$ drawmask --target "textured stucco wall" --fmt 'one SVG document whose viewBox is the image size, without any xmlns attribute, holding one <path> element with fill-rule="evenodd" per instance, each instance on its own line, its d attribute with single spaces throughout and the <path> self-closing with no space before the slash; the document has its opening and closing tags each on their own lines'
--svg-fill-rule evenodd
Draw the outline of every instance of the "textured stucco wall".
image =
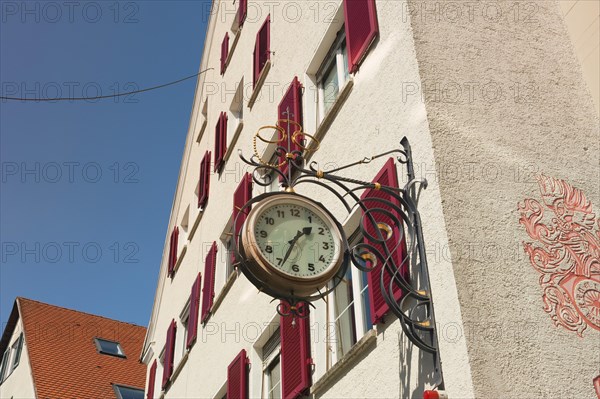
<svg viewBox="0 0 600 399">
<path fill-rule="evenodd" d="M 235 14 L 235 8 L 230 1 L 219 3 L 218 11 L 213 13 L 200 69 L 215 68 L 199 80 L 168 231 L 180 224 L 189 205 L 189 227 L 198 216 L 196 191 L 200 162 L 205 150 L 214 151 L 214 131 L 219 113 L 229 109 L 238 82 L 244 77 L 244 127 L 222 175 L 211 174 L 210 197 L 197 231 L 190 241 L 180 229 L 180 249 L 187 244 L 187 251 L 173 280 L 165 278 L 168 249 L 168 233 L 147 341 L 157 358 L 164 344 L 167 327 L 172 317 L 177 319 L 189 295 L 192 283 L 198 272 L 203 272 L 206 253 L 213 240 L 218 241 L 232 210 L 232 195 L 246 166 L 237 159 L 237 148 L 250 155 L 252 136 L 260 126 L 274 124 L 278 103 L 293 77 L 297 76 L 305 87 L 303 99 L 304 123 L 307 132 L 314 133 L 316 128 L 314 92 L 311 88 L 310 76 L 323 41 L 342 24 L 341 1 L 295 2 L 293 8 L 284 6 L 288 3 L 250 2 L 247 19 L 224 77 L 218 75 L 221 41 Z M 330 167 L 347 163 L 399 146 L 400 139 L 406 135 L 410 139 L 417 162 L 435 165 L 425 105 L 418 96 L 401 97 L 407 83 L 419 82 L 419 77 L 410 22 L 397 22 L 404 3 L 393 1 L 377 1 L 380 35 L 354 80 L 354 87 L 323 139 L 321 149 L 312 159 Z M 250 388 L 253 397 L 260 395 L 261 373 L 260 359 L 255 349 L 257 325 L 262 326 L 274 319 L 275 306 L 243 277 L 239 276 L 209 322 L 199 333 L 201 338 L 192 349 L 183 368 L 166 394 L 165 398 L 212 397 L 219 393 L 226 379 L 227 365 L 243 347 L 251 357 Z M 402 334 L 398 320 L 392 321 L 378 329 L 376 346 L 367 350 L 329 385 L 316 394 L 320 397 L 419 397 L 431 381 L 430 357 L 410 345 Z M 441 329 L 440 343 L 445 366 L 447 389 L 453 397 L 473 397 L 465 338 L 454 333 L 463 329 L 451 258 L 431 255 L 430 261 L 432 286 L 435 298 L 441 298 L 436 313 Z M 253 109 L 248 108 L 248 100 L 251 93 L 252 55 L 256 33 L 271 9 L 271 34 L 272 66 Z M 435 245 L 448 246 L 439 190 L 433 178 L 420 202 L 425 236 L 434 252 Z M 314 384 L 325 374 L 326 343 L 321 308 L 313 314 L 311 321 L 314 332 L 312 350 L 315 363 Z M 382 166 L 385 158 L 350 171 L 354 178 L 371 180 Z M 224 248 L 219 244 L 215 290 L 218 296 L 226 280 Z M 310 189 L 298 188 L 298 192 L 318 198 L 327 204 L 336 215 L 342 217 L 341 207 L 327 197 Z M 205 120 L 208 125 L 198 143 L 198 135 Z M 200 112 L 208 98 L 207 118 Z M 176 369 L 182 355 L 179 350 L 174 359 Z M 156 377 L 158 386 L 162 373 L 160 366 Z M 402 182 L 406 182 L 404 171 L 399 169 Z M 181 337 L 178 330 L 178 348 Z"/>
<path fill-rule="evenodd" d="M 25 335 L 25 339 L 20 356 L 20 361 L 18 365 L 15 369 L 0 386 L 0 398 L 31 399 L 36 398 L 34 383 L 32 377 L 27 347 L 27 338 Z M 10 347 L 17 339 L 23 330 L 21 319 L 19 317 L 9 342 Z"/>
<path fill-rule="evenodd" d="M 544 309 L 538 273 L 523 250 L 522 241 L 532 241 L 519 223 L 517 204 L 527 198 L 541 199 L 534 174 L 541 173 L 561 179 L 584 191 L 597 213 L 600 206 L 598 121 L 590 95 L 586 88 L 557 4 L 553 1 L 448 3 L 429 1 L 409 1 L 406 9 L 414 31 L 416 53 L 432 138 L 438 179 L 467 340 L 476 397 L 594 397 L 592 379 L 598 374 L 600 362 L 600 333 L 588 326 L 582 338 L 562 327 L 556 327 Z"/>
</svg>

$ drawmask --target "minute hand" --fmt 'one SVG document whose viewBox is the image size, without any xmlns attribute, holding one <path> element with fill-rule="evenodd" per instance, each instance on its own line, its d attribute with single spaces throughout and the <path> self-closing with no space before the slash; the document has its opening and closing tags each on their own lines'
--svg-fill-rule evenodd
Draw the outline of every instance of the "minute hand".
<svg viewBox="0 0 600 399">
<path fill-rule="evenodd" d="M 312 229 L 311 227 L 304 227 L 302 231 L 298 231 L 296 235 L 292 240 L 288 241 L 290 245 L 287 251 L 281 264 L 283 266 L 289 257 L 295 244 L 298 240 L 298 239 L 304 235 L 308 235 L 311 233 Z"/>
</svg>

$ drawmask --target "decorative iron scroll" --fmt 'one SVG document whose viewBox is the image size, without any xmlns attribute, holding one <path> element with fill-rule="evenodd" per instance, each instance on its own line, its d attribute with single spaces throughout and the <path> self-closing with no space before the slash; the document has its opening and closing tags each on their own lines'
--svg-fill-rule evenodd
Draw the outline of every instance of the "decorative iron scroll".
<svg viewBox="0 0 600 399">
<path fill-rule="evenodd" d="M 254 155 L 248 160 L 239 149 L 240 159 L 252 167 L 253 182 L 260 186 L 270 186 L 274 178 L 278 179 L 287 192 L 294 192 L 303 185 L 310 184 L 317 185 L 331 193 L 338 199 L 349 215 L 359 207 L 362 213 L 359 230 L 367 240 L 351 246 L 344 236 L 342 245 L 346 258 L 340 270 L 329 283 L 313 295 L 302 297 L 275 291 L 246 267 L 240 235 L 234 237 L 236 255 L 240 268 L 249 280 L 263 292 L 280 301 L 277 310 L 281 315 L 292 315 L 298 317 L 308 317 L 308 310 L 314 301 L 321 299 L 333 291 L 342 280 L 350 263 L 361 271 L 370 272 L 376 267 L 384 268 L 380 277 L 381 291 L 392 313 L 398 317 L 403 331 L 411 342 L 420 349 L 433 355 L 436 382 L 435 388 L 444 389 L 435 320 L 421 220 L 417 207 L 421 191 L 427 187 L 426 179 L 416 179 L 413 166 L 411 148 L 405 136 L 400 142 L 401 148 L 384 152 L 347 165 L 328 170 L 319 170 L 317 162 L 311 161 L 306 168 L 304 154 L 318 150 L 319 141 L 298 129 L 290 135 L 281 127 L 269 126 L 260 129 L 254 137 Z M 404 187 L 396 188 L 343 176 L 338 173 L 349 168 L 369 163 L 384 156 L 393 156 L 397 162 L 405 168 L 408 181 Z M 275 155 L 284 162 L 271 163 L 262 159 L 256 147 L 257 139 L 267 143 L 276 144 Z M 240 211 L 238 217 L 248 212 L 252 205 L 276 193 L 265 193 L 251 199 Z M 380 190 L 390 199 L 373 197 L 361 199 L 361 193 L 368 189 Z M 268 128 L 276 129 L 278 138 L 270 141 L 259 135 L 261 131 Z M 394 255 L 405 242 L 406 250 L 399 265 Z M 408 266 L 409 276 L 403 276 L 400 270 Z M 400 289 L 404 293 L 398 301 L 395 294 Z M 311 141 L 307 144 L 298 138 L 304 136 Z M 290 151 L 294 142 L 300 150 Z M 287 123 L 289 133 L 290 119 L 277 121 Z M 288 166 L 284 173 L 280 169 L 286 162 Z M 392 240 L 394 234 L 401 235 Z M 395 240 L 395 246 L 390 245 Z"/>
</svg>

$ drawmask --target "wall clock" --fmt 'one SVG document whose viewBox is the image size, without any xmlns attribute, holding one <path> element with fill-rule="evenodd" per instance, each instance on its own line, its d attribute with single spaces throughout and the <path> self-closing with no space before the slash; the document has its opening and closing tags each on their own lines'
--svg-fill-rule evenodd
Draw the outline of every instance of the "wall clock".
<svg viewBox="0 0 600 399">
<path fill-rule="evenodd" d="M 283 296 L 305 297 L 315 293 L 339 273 L 346 259 L 347 246 L 345 237 L 340 225 L 323 206 L 312 200 L 294 193 L 280 193 L 263 198 L 250 212 L 241 234 L 242 249 L 245 259 L 245 267 L 267 287 Z"/>
</svg>

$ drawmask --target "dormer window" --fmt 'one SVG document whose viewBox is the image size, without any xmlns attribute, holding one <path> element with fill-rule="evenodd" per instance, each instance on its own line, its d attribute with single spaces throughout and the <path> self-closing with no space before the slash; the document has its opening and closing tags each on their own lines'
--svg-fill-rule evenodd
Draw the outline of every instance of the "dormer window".
<svg viewBox="0 0 600 399">
<path fill-rule="evenodd" d="M 132 387 L 114 384 L 113 387 L 118 399 L 144 399 L 144 390 Z"/>
<path fill-rule="evenodd" d="M 117 342 L 99 338 L 94 338 L 95 343 L 98 351 L 98 353 L 115 356 L 124 358 L 126 357 L 122 349 L 120 344 Z"/>
</svg>

